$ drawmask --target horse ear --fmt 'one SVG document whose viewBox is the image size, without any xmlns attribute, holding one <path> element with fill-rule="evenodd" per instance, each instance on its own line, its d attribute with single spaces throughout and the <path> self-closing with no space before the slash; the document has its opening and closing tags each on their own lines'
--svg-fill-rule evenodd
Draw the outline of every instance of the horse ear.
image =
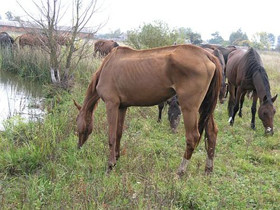
<svg viewBox="0 0 280 210">
<path fill-rule="evenodd" d="M 79 111 L 81 108 L 81 106 L 73 99 L 74 104 L 77 108 Z"/>
<path fill-rule="evenodd" d="M 277 94 L 271 99 L 272 101 L 273 103 L 277 98 L 278 94 Z"/>
</svg>

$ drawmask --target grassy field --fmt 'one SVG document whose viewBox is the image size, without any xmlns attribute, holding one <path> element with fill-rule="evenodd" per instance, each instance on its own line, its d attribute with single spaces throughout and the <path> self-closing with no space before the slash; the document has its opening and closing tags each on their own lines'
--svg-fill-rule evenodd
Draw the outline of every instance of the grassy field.
<svg viewBox="0 0 280 210">
<path fill-rule="evenodd" d="M 162 124 L 157 123 L 157 106 L 143 108 L 133 107 L 128 110 L 121 146 L 121 157 L 110 176 L 105 175 L 108 153 L 107 126 L 104 103 L 100 102 L 95 113 L 95 120 L 93 133 L 81 150 L 77 150 L 77 139 L 75 132 L 77 110 L 74 106 L 72 100 L 74 98 L 81 103 L 92 73 L 100 65 L 100 60 L 94 60 L 88 63 L 81 63 L 76 73 L 76 85 L 71 93 L 57 92 L 54 98 L 54 107 L 42 124 L 34 123 L 14 125 L 13 119 L 8 121 L 6 131 L 0 134 L 0 209 L 280 209 L 280 108 L 279 97 L 275 103 L 277 111 L 274 120 L 275 135 L 270 137 L 264 137 L 264 129 L 259 118 L 256 118 L 256 132 L 250 129 L 251 101 L 246 98 L 243 110 L 243 118 L 237 117 L 233 127 L 229 126 L 227 114 L 227 103 L 218 105 L 215 112 L 215 118 L 219 129 L 214 166 L 214 173 L 210 176 L 205 176 L 204 171 L 206 156 L 203 140 L 194 153 L 186 174 L 181 180 L 175 179 L 175 174 L 181 160 L 185 146 L 183 123 L 181 119 L 177 134 L 172 134 L 167 119 L 167 110 L 165 109 Z M 270 80 L 272 96 L 280 92 L 280 53 L 264 52 L 261 55 Z"/>
</svg>

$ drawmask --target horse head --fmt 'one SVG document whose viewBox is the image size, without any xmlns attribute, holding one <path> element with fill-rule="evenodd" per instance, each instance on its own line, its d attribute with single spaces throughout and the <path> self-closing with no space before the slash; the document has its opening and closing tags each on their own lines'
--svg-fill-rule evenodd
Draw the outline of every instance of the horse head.
<svg viewBox="0 0 280 210">
<path fill-rule="evenodd" d="M 88 136 L 92 133 L 93 123 L 92 117 L 91 113 L 88 113 L 84 110 L 82 108 L 74 99 L 74 105 L 75 105 L 79 111 L 79 113 L 76 119 L 77 125 L 77 131 L 79 139 L 78 144 L 78 149 L 80 149 L 84 143 L 85 143 L 88 138 Z"/>
<path fill-rule="evenodd" d="M 270 100 L 266 97 L 268 96 L 264 96 L 263 101 L 262 101 L 259 109 L 258 112 L 259 117 L 262 121 L 263 125 L 265 128 L 265 134 L 269 134 L 272 135 L 274 134 L 273 127 L 273 119 L 276 112 L 275 108 L 273 104 L 277 97 L 277 95 L 276 95 Z"/>
</svg>

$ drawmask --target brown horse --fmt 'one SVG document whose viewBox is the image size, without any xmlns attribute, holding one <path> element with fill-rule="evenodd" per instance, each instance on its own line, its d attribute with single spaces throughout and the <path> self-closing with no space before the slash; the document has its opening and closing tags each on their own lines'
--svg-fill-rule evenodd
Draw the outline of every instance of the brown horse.
<svg viewBox="0 0 280 210">
<path fill-rule="evenodd" d="M 34 33 L 28 33 L 20 35 L 22 36 L 17 37 L 17 41 L 20 47 L 28 46 L 31 47 L 48 47 L 49 45 L 49 41 L 48 37 L 44 34 L 40 33 L 36 33 L 32 32 Z M 61 46 L 65 45 L 65 46 L 69 44 L 70 42 L 70 37 L 66 35 L 55 34 L 53 38 L 56 43 Z"/>
<path fill-rule="evenodd" d="M 177 128 L 179 124 L 181 112 L 177 97 L 176 95 L 169 99 L 165 102 L 160 103 L 158 106 L 158 122 L 161 122 L 162 115 L 162 111 L 166 103 L 169 105 L 168 110 L 168 119 L 173 133 L 176 133 Z M 223 104 L 226 97 L 227 89 L 225 71 L 225 63 L 223 55 L 219 49 L 214 50 L 210 48 L 203 48 L 206 50 L 211 53 L 218 58 L 222 68 L 222 79 L 220 91 L 219 96 L 219 101 L 222 105 Z"/>
<path fill-rule="evenodd" d="M 257 99 L 259 98 L 260 102 L 260 106 L 258 112 L 259 117 L 262 121 L 263 125 L 265 128 L 265 133 L 273 135 L 273 120 L 275 113 L 275 109 L 272 103 L 277 99 L 277 95 L 272 98 L 270 91 L 270 86 L 267 74 L 264 68 L 260 57 L 256 50 L 251 48 L 246 51 L 241 49 L 239 49 L 231 53 L 229 56 L 228 62 L 226 66 L 226 72 L 229 84 L 229 88 L 230 96 L 228 104 L 228 111 L 230 119 L 229 118 L 230 125 L 233 125 L 236 113 L 239 109 L 239 116 L 242 117 L 242 107 L 244 100 L 245 94 L 249 91 L 253 91 L 253 103 L 251 109 L 252 114 L 251 127 L 253 129 L 255 129 L 255 118 Z"/>
<path fill-rule="evenodd" d="M 134 50 L 127 47 L 119 47 L 114 49 L 104 60 L 101 66 L 93 76 L 87 90 L 83 105 L 81 106 L 74 102 L 79 111 L 77 118 L 77 126 L 79 139 L 78 144 L 78 149 L 82 146 L 88 138 L 92 131 L 93 121 L 93 113 L 98 101 L 100 98 L 105 102 L 109 127 L 109 146 L 110 152 L 107 172 L 111 171 L 120 155 L 120 143 L 126 111 L 129 106 L 151 106 L 156 105 L 170 98 L 177 93 L 183 116 L 185 128 L 186 142 L 187 146 L 180 166 L 178 170 L 178 176 L 183 174 L 195 148 L 199 143 L 203 130 L 205 130 L 206 138 L 207 160 L 205 170 L 208 173 L 213 170 L 213 162 L 217 133 L 217 128 L 213 117 L 213 113 L 216 106 L 221 80 L 221 67 L 217 58 L 201 48 L 191 45 L 179 45 L 147 50 Z M 197 115 L 200 114 L 199 120 Z"/>
<path fill-rule="evenodd" d="M 46 36 L 42 34 L 36 33 L 27 33 L 25 34 L 20 35 L 22 36 L 17 37 L 17 41 L 20 47 L 26 47 L 24 46 L 35 47 L 45 47 L 47 45 L 48 41 Z"/>
<path fill-rule="evenodd" d="M 94 43 L 94 56 L 96 56 L 98 52 L 100 56 L 105 56 L 109 54 L 113 48 L 120 46 L 118 44 L 118 43 L 112 40 L 99 40 Z"/>
</svg>

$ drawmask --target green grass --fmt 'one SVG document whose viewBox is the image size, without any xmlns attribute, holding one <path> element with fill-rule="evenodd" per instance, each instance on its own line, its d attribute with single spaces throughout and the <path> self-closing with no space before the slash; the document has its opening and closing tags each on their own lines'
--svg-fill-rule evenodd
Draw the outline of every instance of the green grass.
<svg viewBox="0 0 280 210">
<path fill-rule="evenodd" d="M 10 123 L 5 132 L 0 133 L 0 209 L 280 209 L 280 110 L 279 97 L 275 103 L 277 111 L 274 120 L 275 135 L 270 137 L 264 137 L 264 129 L 260 120 L 256 116 L 256 131 L 250 130 L 251 102 L 246 98 L 244 103 L 243 118 L 236 117 L 234 127 L 229 126 L 227 114 L 227 103 L 218 105 L 215 112 L 215 118 L 219 129 L 214 166 L 214 173 L 210 176 L 205 176 L 204 171 L 206 155 L 203 140 L 195 151 L 186 174 L 181 180 L 176 179 L 175 173 L 180 163 L 185 147 L 184 129 L 182 119 L 176 135 L 172 134 L 167 119 L 167 110 L 164 111 L 162 124 L 157 123 L 157 107 L 133 107 L 128 110 L 123 137 L 121 143 L 121 157 L 110 176 L 105 175 L 107 165 L 108 151 L 107 126 L 104 102 L 100 102 L 95 113 L 95 120 L 93 132 L 81 150 L 77 150 L 77 138 L 75 134 L 75 120 L 78 110 L 73 106 L 72 98 L 82 102 L 91 75 L 101 62 L 97 60 L 93 60 L 89 63 L 81 63 L 76 73 L 76 85 L 71 93 L 63 92 L 56 94 L 52 109 L 46 117 L 44 123 L 16 124 Z M 272 94 L 280 93 L 280 65 L 278 53 L 261 53 L 262 57 L 270 79 Z"/>
</svg>

